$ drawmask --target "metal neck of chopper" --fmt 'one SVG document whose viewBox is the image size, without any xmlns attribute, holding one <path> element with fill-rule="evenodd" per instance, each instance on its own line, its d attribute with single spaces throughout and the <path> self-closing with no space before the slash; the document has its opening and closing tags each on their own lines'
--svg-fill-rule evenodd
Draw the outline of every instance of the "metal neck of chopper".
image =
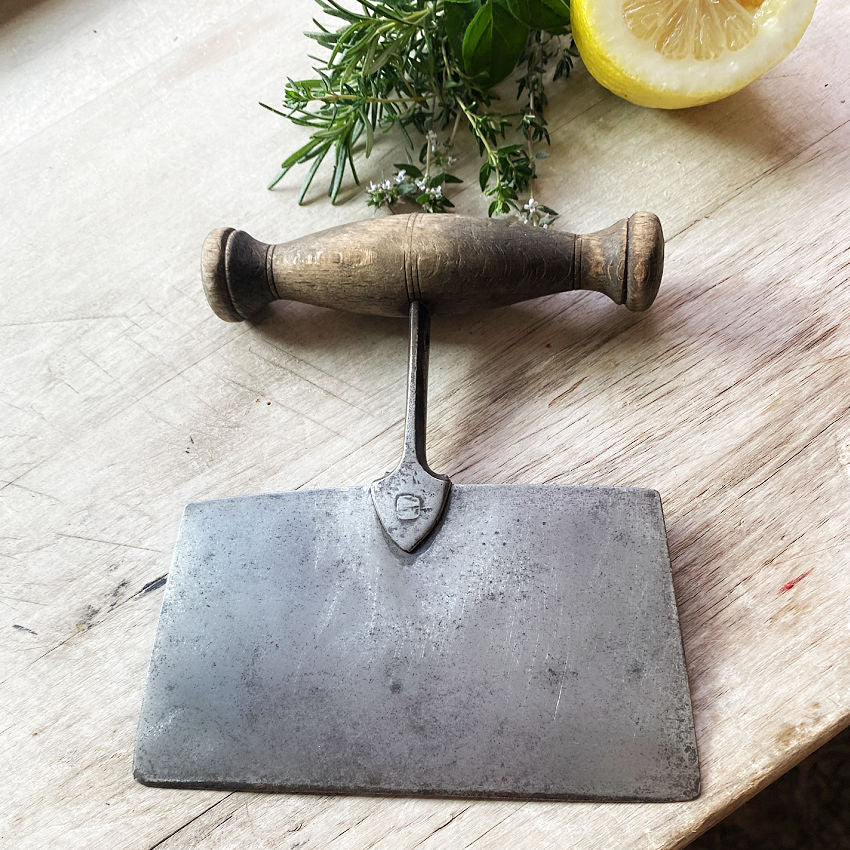
<svg viewBox="0 0 850 850">
<path fill-rule="evenodd" d="M 414 461 L 427 470 L 425 443 L 427 416 L 427 389 L 430 337 L 430 313 L 420 302 L 413 302 L 410 307 L 409 318 L 410 339 L 409 346 L 409 362 L 404 442 L 404 446 L 402 460 Z"/>
<path fill-rule="evenodd" d="M 427 382 L 430 336 L 430 318 L 427 308 L 419 302 L 412 302 L 409 313 L 410 333 L 409 362 L 404 444 L 401 460 L 394 471 L 371 485 L 372 501 L 379 519 L 389 539 L 405 552 L 412 552 L 433 532 L 442 514 L 451 486 L 448 477 L 436 474 L 426 465 L 425 438 L 427 414 Z"/>
</svg>

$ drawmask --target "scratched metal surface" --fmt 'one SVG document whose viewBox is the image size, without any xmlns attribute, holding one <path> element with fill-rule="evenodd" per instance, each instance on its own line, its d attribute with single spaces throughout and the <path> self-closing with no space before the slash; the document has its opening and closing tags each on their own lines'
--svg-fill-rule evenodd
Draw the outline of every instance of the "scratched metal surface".
<svg viewBox="0 0 850 850">
<path fill-rule="evenodd" d="M 671 800 L 692 798 L 699 790 L 698 763 L 660 500 L 653 490 L 546 486 L 454 486 L 441 525 L 414 555 L 405 553 L 384 538 L 366 487 L 262 495 L 191 504 L 186 510 L 167 586 L 140 723 L 135 768 L 138 780 L 154 785 L 461 796 Z"/>
</svg>

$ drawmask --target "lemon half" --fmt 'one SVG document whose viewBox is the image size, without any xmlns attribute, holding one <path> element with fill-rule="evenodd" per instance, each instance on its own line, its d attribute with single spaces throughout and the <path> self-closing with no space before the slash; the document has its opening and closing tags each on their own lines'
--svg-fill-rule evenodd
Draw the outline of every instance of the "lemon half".
<svg viewBox="0 0 850 850">
<path fill-rule="evenodd" d="M 791 52 L 804 33 L 812 17 L 817 0 L 571 0 L 572 32 L 585 66 L 601 84 L 619 96 L 639 105 L 664 108 L 678 108 L 708 103 L 736 92 L 776 65 Z"/>
</svg>

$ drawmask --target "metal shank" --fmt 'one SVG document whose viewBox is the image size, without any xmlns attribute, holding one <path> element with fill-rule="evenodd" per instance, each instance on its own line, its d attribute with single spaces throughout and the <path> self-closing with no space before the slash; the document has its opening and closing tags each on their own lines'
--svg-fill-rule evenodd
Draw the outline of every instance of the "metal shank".
<svg viewBox="0 0 850 850">
<path fill-rule="evenodd" d="M 393 543 L 406 552 L 412 552 L 432 533 L 442 514 L 451 485 L 450 480 L 445 476 L 435 474 L 427 465 L 425 449 L 425 437 L 427 410 L 427 380 L 430 334 L 430 318 L 427 310 L 419 301 L 410 305 L 410 346 L 404 445 L 401 460 L 393 472 L 372 484 L 370 489 L 375 510 L 387 535 Z"/>
</svg>

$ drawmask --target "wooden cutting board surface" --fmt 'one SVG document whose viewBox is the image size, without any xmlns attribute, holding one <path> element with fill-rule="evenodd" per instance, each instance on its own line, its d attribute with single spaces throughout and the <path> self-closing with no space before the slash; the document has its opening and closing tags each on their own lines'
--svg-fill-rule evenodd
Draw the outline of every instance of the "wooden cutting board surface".
<svg viewBox="0 0 850 850">
<path fill-rule="evenodd" d="M 551 103 L 552 157 L 541 163 L 538 199 L 562 212 L 562 228 L 588 232 L 641 208 L 660 215 L 668 238 L 665 281 L 651 312 L 631 315 L 594 293 L 561 295 L 468 318 L 434 320 L 429 449 L 432 466 L 459 483 L 552 482 L 655 487 L 664 500 L 703 771 L 704 794 L 692 804 L 616 805 L 269 795 L 148 789 L 130 778 L 135 725 L 166 572 L 182 507 L 189 500 L 272 490 L 367 483 L 389 469 L 400 452 L 407 324 L 281 304 L 259 325 L 221 323 L 203 301 L 198 272 L 200 243 L 210 227 L 233 224 L 271 242 L 367 216 L 361 187 L 345 191 L 352 202 L 331 208 L 323 198 L 297 208 L 298 176 L 269 193 L 264 183 L 302 136 L 255 102 L 279 102 L 284 78 L 309 73 L 311 0 L 232 2 L 12 0 L 0 15 L 0 217 L 4 228 L 0 286 L 0 842 L 9 847 L 541 848 L 681 847 L 850 722 L 848 529 L 850 525 L 850 241 L 849 6 L 841 0 L 821 0 L 809 31 L 792 57 L 747 90 L 721 103 L 673 114 L 643 110 L 612 97 L 578 69 Z M 484 214 L 468 151 L 458 167 L 467 182 L 455 196 L 459 212 Z M 399 157 L 386 147 L 362 176 L 375 179 Z"/>
</svg>

